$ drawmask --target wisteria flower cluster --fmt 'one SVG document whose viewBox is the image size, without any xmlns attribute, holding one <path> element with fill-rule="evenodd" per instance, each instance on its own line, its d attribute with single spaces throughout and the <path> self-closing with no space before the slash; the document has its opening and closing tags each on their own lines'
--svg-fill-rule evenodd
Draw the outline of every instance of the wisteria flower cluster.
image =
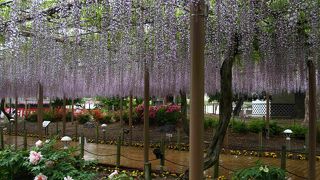
<svg viewBox="0 0 320 180">
<path fill-rule="evenodd" d="M 63 1 L 24 1 L 14 0 L 5 5 L 7 16 L 0 16 L 0 32 L 1 36 L 0 49 L 0 97 L 36 97 L 39 84 L 43 85 L 45 96 L 54 97 L 117 96 L 125 96 L 130 94 L 143 97 L 144 72 L 149 72 L 150 78 L 150 95 L 163 96 L 170 94 L 177 94 L 181 91 L 188 93 L 190 88 L 191 57 L 190 52 L 190 3 L 195 1 L 181 1 L 153 0 L 144 5 L 142 1 L 127 0 L 123 1 L 113 1 L 107 0 L 82 2 L 81 0 Z M 320 11 L 318 0 L 279 1 L 217 0 L 208 2 L 208 14 L 206 18 L 205 61 L 205 89 L 207 93 L 212 94 L 220 91 L 220 69 L 223 62 L 228 58 L 232 58 L 235 62 L 233 66 L 233 86 L 234 92 L 250 93 L 266 91 L 270 93 L 306 91 L 307 87 L 306 60 L 313 60 L 316 64 L 320 53 L 317 49 L 320 44 L 320 35 L 319 31 L 320 21 Z M 44 13 L 45 8 L 53 9 L 48 13 Z M 234 56 L 229 57 L 230 52 L 238 52 Z M 49 23 L 46 16 L 50 16 L 51 20 Z M 320 77 L 316 82 L 320 84 Z M 318 72 L 320 66 L 316 66 Z"/>
</svg>

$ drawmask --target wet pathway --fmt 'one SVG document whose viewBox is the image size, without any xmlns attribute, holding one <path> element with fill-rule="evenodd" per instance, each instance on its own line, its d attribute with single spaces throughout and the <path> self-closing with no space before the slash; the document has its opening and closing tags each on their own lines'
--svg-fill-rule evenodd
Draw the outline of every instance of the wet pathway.
<svg viewBox="0 0 320 180">
<path fill-rule="evenodd" d="M 271 165 L 280 166 L 280 158 L 262 158 L 247 156 L 241 156 L 226 154 L 222 154 L 220 157 L 220 165 L 223 165 L 219 169 L 220 174 L 230 178 L 232 173 L 233 172 L 229 170 L 235 170 L 255 165 L 258 160 L 265 164 Z M 85 159 L 96 159 L 100 163 L 112 165 L 116 164 L 116 145 L 97 144 L 91 143 L 85 143 Z M 185 151 L 166 150 L 165 154 L 166 156 L 165 169 L 169 171 L 180 173 L 184 172 L 188 165 L 188 156 L 189 152 Z M 142 169 L 144 164 L 143 159 L 143 148 L 136 147 L 121 146 L 121 166 L 129 167 L 134 168 L 138 168 Z M 308 173 L 308 161 L 304 160 L 291 160 L 287 159 L 287 170 L 296 174 L 300 176 L 307 177 Z M 155 156 L 152 152 L 153 149 L 150 148 L 149 156 L 151 161 L 153 170 L 160 170 L 160 161 L 155 159 Z M 5 144 L 14 144 L 15 137 L 5 136 Z M 34 142 L 36 142 L 37 138 L 32 138 L 28 137 L 28 145 L 34 145 Z M 23 137 L 18 137 L 18 146 L 22 148 L 23 141 Z M 317 177 L 320 177 L 320 162 L 317 162 Z M 208 170 L 210 171 L 204 172 L 208 175 L 212 175 L 212 169 Z M 294 179 L 303 179 L 297 177 L 293 175 L 288 175 Z M 79 144 L 73 141 L 72 146 L 76 146 Z"/>
</svg>

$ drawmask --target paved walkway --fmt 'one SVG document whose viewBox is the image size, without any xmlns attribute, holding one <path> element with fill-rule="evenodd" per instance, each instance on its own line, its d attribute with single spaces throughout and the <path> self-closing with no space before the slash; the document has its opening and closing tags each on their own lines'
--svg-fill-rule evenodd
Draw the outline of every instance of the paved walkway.
<svg viewBox="0 0 320 180">
<path fill-rule="evenodd" d="M 265 164 L 271 165 L 280 166 L 280 159 L 268 158 L 262 158 L 246 156 L 239 156 L 227 154 L 222 154 L 220 157 L 220 165 L 222 165 L 219 170 L 221 175 L 223 175 L 231 179 L 232 170 L 242 169 L 241 168 L 253 166 L 259 160 Z M 100 163 L 112 165 L 115 165 L 116 161 L 116 145 L 97 144 L 91 143 L 85 143 L 85 159 L 96 159 Z M 189 152 L 185 151 L 166 150 L 165 154 L 166 156 L 165 168 L 169 171 L 181 173 L 185 171 L 188 165 L 188 156 Z M 138 168 L 142 169 L 144 164 L 143 159 L 143 148 L 135 147 L 121 146 L 121 166 L 129 167 L 134 168 Z M 296 174 L 303 177 L 308 177 L 308 161 L 304 160 L 287 160 L 287 170 Z M 160 170 L 160 161 L 155 159 L 155 156 L 152 152 L 153 149 L 150 149 L 149 155 L 152 165 L 152 170 Z M 5 136 L 5 144 L 14 144 L 16 138 L 12 137 Z M 32 145 L 36 142 L 37 138 L 32 138 L 28 137 L 28 145 Z M 317 177 L 320 177 L 320 162 L 317 162 Z M 21 146 L 23 143 L 23 137 L 18 137 L 18 146 Z M 208 175 L 212 175 L 212 169 L 210 169 L 205 173 Z M 302 179 L 290 174 L 288 175 L 294 179 Z M 76 146 L 79 144 L 73 141 L 72 146 Z"/>
</svg>

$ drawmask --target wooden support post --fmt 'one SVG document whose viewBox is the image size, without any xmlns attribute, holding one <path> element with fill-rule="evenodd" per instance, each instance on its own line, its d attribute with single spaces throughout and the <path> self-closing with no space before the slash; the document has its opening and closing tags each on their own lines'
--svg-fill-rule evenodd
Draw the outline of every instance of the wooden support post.
<svg viewBox="0 0 320 180">
<path fill-rule="evenodd" d="M 56 126 L 56 135 L 59 136 L 59 122 L 57 121 L 55 122 Z"/>
<path fill-rule="evenodd" d="M 4 148 L 4 142 L 3 131 L 3 127 L 0 127 L 0 150 L 3 150 Z"/>
<path fill-rule="evenodd" d="M 309 60 L 307 64 L 308 65 L 309 83 L 309 146 L 308 169 L 309 179 L 311 180 L 315 180 L 316 178 L 316 133 L 317 129 L 316 118 L 316 83 L 315 66 L 313 61 Z"/>
<path fill-rule="evenodd" d="M 15 97 L 15 114 L 14 118 L 15 132 L 15 150 L 17 150 L 18 146 L 18 138 L 17 140 L 18 136 L 18 97 Z"/>
<path fill-rule="evenodd" d="M 24 150 L 27 150 L 27 131 L 24 127 L 23 143 Z"/>
<path fill-rule="evenodd" d="M 145 165 L 144 167 L 145 179 L 147 179 L 147 177 L 151 178 L 151 174 L 147 174 L 152 172 L 150 170 L 145 168 L 151 168 L 151 164 L 149 162 L 149 71 L 147 67 L 147 65 L 145 65 L 144 78 L 144 129 L 143 133 L 144 135 L 144 159 Z"/>
<path fill-rule="evenodd" d="M 120 167 L 121 153 L 121 136 L 118 136 L 117 143 L 117 150 L 116 163 L 116 167 L 120 168 L 118 167 Z"/>
<path fill-rule="evenodd" d="M 83 132 L 81 135 L 80 142 L 80 157 L 83 158 L 84 158 L 84 148 L 85 140 Z"/>
<path fill-rule="evenodd" d="M 133 135 L 132 131 L 133 121 L 132 123 L 133 119 L 132 120 L 133 116 L 132 118 L 133 114 L 133 98 L 132 94 L 130 94 L 129 107 L 129 123 L 130 137 L 129 144 L 131 147 L 132 143 L 132 133 Z"/>
<path fill-rule="evenodd" d="M 269 126 L 270 122 L 270 96 L 268 92 L 266 95 L 266 131 L 267 129 L 266 135 L 266 139 L 269 139 L 270 135 L 270 124 Z"/>
<path fill-rule="evenodd" d="M 164 139 L 163 135 L 161 135 L 160 150 L 162 154 L 160 161 L 160 171 L 163 172 L 165 164 L 165 148 L 166 150 L 165 145 L 166 147 L 165 142 L 165 137 Z"/>
<path fill-rule="evenodd" d="M 43 87 L 39 82 L 38 84 L 38 104 L 37 111 L 38 131 L 38 137 L 41 141 L 43 137 L 42 125 L 43 121 Z"/>
<path fill-rule="evenodd" d="M 63 98 L 63 108 L 62 106 L 63 114 L 62 121 L 63 121 L 62 136 L 65 136 L 66 134 L 66 113 L 67 115 L 66 108 L 66 102 L 67 100 L 65 96 Z"/>
<path fill-rule="evenodd" d="M 71 102 L 71 122 L 74 123 L 74 100 L 72 97 Z"/>
<path fill-rule="evenodd" d="M 75 133 L 76 141 L 78 141 L 78 121 L 74 116 L 74 99 L 72 99 L 72 122 L 74 123 L 75 129 Z"/>
<path fill-rule="evenodd" d="M 99 142 L 99 124 L 100 123 L 96 122 L 96 126 L 95 139 L 96 144 L 100 143 Z"/>
<path fill-rule="evenodd" d="M 177 131 L 177 148 L 180 152 L 181 148 L 181 141 L 180 143 L 181 139 L 181 135 L 180 130 L 179 128 Z"/>
<path fill-rule="evenodd" d="M 26 99 L 25 104 L 25 110 L 24 117 L 23 126 L 23 130 L 27 129 L 26 128 L 26 122 L 28 113 L 27 115 L 28 108 L 28 104 Z"/>
<path fill-rule="evenodd" d="M 204 101 L 204 57 L 205 35 L 205 11 L 206 7 L 204 0 L 200 0 L 198 1 L 193 1 L 190 4 L 190 24 L 191 22 L 190 29 L 191 70 L 191 100 L 190 109 L 191 107 L 190 116 L 190 152 L 189 154 L 190 158 L 189 165 L 190 169 L 189 178 L 191 180 L 196 180 L 203 179 L 203 137 Z"/>
<path fill-rule="evenodd" d="M 120 106 L 119 104 L 120 108 L 120 123 L 122 129 L 124 125 L 123 118 L 123 98 L 124 97 L 120 96 Z"/>
<path fill-rule="evenodd" d="M 9 98 L 9 112 L 11 118 L 12 116 L 12 98 Z"/>
<path fill-rule="evenodd" d="M 286 170 L 286 146 L 284 145 L 282 146 L 281 155 L 281 170 L 282 168 L 285 172 Z"/>
<path fill-rule="evenodd" d="M 258 137 L 259 135 L 258 139 L 259 137 L 259 158 L 261 156 L 263 147 L 263 136 L 262 132 L 259 132 Z"/>
<path fill-rule="evenodd" d="M 75 132 L 76 140 L 78 140 L 78 120 L 76 120 L 75 125 Z"/>
</svg>

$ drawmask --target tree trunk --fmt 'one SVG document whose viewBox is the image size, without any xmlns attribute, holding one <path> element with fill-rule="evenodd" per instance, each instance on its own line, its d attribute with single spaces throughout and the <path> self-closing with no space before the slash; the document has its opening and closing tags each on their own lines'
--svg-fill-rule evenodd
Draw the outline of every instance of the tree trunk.
<svg viewBox="0 0 320 180">
<path fill-rule="evenodd" d="M 208 150 L 208 152 L 205 158 L 204 166 L 204 170 L 209 168 L 213 166 L 217 162 L 226 132 L 231 118 L 232 112 L 232 76 L 233 56 L 232 59 L 228 59 L 223 62 L 220 72 L 221 76 L 221 98 L 219 104 L 219 125 Z"/>
<path fill-rule="evenodd" d="M 1 101 L 0 110 L 6 117 L 9 122 L 10 118 L 11 120 L 12 118 L 11 114 L 7 113 L 5 110 L 5 98 L 2 98 Z"/>
<path fill-rule="evenodd" d="M 232 69 L 235 56 L 238 52 L 238 48 L 239 46 L 238 41 L 238 37 L 235 33 L 233 40 L 226 55 L 221 68 L 220 67 L 221 82 L 220 80 L 221 94 L 219 104 L 219 123 L 217 129 L 209 147 L 206 155 L 204 161 L 204 170 L 208 169 L 217 163 L 223 143 L 232 114 L 232 104 L 233 100 L 232 85 Z M 189 169 L 187 169 L 184 174 L 183 179 L 188 179 Z"/>
<path fill-rule="evenodd" d="M 181 104 L 181 111 L 182 115 L 181 119 L 182 125 L 183 130 L 188 137 L 189 135 L 189 122 L 187 116 L 187 100 L 186 93 L 180 90 Z"/>
<path fill-rule="evenodd" d="M 240 112 L 244 102 L 244 99 L 242 95 L 240 94 L 237 103 L 236 101 L 236 106 L 233 111 L 233 116 L 239 116 Z"/>
</svg>

